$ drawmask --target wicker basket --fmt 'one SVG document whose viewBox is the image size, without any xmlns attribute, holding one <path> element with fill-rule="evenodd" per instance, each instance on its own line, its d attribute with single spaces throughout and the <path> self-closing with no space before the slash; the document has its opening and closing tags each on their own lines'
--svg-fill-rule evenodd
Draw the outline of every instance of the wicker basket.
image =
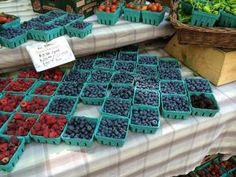
<svg viewBox="0 0 236 177">
<path fill-rule="evenodd" d="M 170 19 L 173 26 L 177 29 L 177 33 L 178 39 L 180 44 L 189 44 L 205 46 L 212 47 L 227 48 L 232 49 L 236 49 L 236 29 L 234 28 L 211 27 L 201 27 L 193 26 L 186 24 L 184 24 L 177 20 L 177 17 L 176 10 L 173 10 L 170 15 Z M 173 8 L 176 9 L 177 5 L 176 3 Z"/>
</svg>

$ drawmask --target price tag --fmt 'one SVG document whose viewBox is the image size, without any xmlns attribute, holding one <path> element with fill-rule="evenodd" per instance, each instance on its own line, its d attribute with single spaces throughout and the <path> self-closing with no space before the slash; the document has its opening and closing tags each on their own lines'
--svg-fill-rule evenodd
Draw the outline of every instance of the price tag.
<svg viewBox="0 0 236 177">
<path fill-rule="evenodd" d="M 27 50 L 31 58 L 35 68 L 37 72 L 43 71 L 54 67 L 59 66 L 64 64 L 75 60 L 75 57 L 65 37 L 62 36 L 51 41 L 46 43 L 44 42 L 40 42 L 26 47 Z"/>
</svg>

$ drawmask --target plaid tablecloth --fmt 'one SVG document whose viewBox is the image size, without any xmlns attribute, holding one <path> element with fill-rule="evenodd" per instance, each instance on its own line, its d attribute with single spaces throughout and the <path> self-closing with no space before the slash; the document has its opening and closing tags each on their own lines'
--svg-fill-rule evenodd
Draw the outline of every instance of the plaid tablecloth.
<svg viewBox="0 0 236 177">
<path fill-rule="evenodd" d="M 25 151 L 17 164 L 11 174 L 0 172 L 0 176 L 23 177 L 42 177 L 47 176 L 66 177 L 64 176 L 73 177 L 83 176 L 94 177 L 116 177 L 120 176 L 131 177 L 167 177 L 188 172 L 196 167 L 207 154 L 219 153 L 236 154 L 236 87 L 236 83 L 232 83 L 218 88 L 213 87 L 214 94 L 220 106 L 220 111 L 214 118 L 191 117 L 186 120 L 161 119 L 161 128 L 155 134 L 151 135 L 129 133 L 127 141 L 122 148 L 111 147 L 101 145 L 95 142 L 92 148 L 88 149 L 75 146 L 70 146 L 63 143 L 59 145 L 53 145 L 32 143 L 27 146 Z M 99 117 L 99 107 L 91 106 L 87 106 L 79 104 L 76 115 L 85 115 L 91 117 Z M 146 45 L 145 47 L 141 47 L 142 51 L 161 56 L 166 56 L 165 52 L 154 45 Z M 183 66 L 182 73 L 183 76 L 191 76 L 193 73 L 187 68 Z"/>
<path fill-rule="evenodd" d="M 67 35 L 66 37 L 75 55 L 79 56 L 91 53 L 95 53 L 101 51 L 119 47 L 152 39 L 160 37 L 166 37 L 171 35 L 174 33 L 174 29 L 171 27 L 170 23 L 165 20 L 157 27 L 152 26 L 139 23 L 131 23 L 122 19 L 114 26 L 99 25 L 96 21 L 96 17 L 95 15 L 85 20 L 93 23 L 93 29 L 92 33 L 87 37 L 83 39 L 75 38 L 77 37 L 69 38 Z M 36 42 L 31 40 L 19 47 L 14 49 L 9 49 L 4 47 L 0 49 L 0 73 L 23 66 L 27 65 L 32 64 L 30 57 L 26 50 L 26 46 Z M 33 17 L 39 15 L 32 11 L 30 0 L 10 0 L 6 1 L 0 2 L 0 11 L 20 16 L 22 21 L 28 20 Z"/>
</svg>

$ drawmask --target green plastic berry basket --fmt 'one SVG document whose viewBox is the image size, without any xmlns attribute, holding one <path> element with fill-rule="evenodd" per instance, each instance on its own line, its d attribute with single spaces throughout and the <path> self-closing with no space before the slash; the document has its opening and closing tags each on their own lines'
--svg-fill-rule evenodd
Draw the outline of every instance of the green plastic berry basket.
<svg viewBox="0 0 236 177">
<path fill-rule="evenodd" d="M 99 61 L 103 61 L 108 59 L 97 58 L 94 63 L 93 66 L 94 69 L 97 70 L 108 71 L 112 71 L 110 72 L 114 71 L 115 61 L 111 60 L 108 61 L 112 61 L 112 67 L 110 68 L 97 65 L 97 63 L 95 62 Z"/>
<path fill-rule="evenodd" d="M 65 67 L 59 67 L 60 71 L 64 72 L 63 73 L 62 79 L 59 81 L 52 80 L 48 80 L 44 79 L 44 72 L 41 73 L 41 77 L 40 80 L 50 82 L 60 82 L 64 81 L 65 76 L 69 73 L 70 69 L 69 69 Z"/>
<path fill-rule="evenodd" d="M 105 101 L 104 101 L 100 111 L 101 115 L 106 117 L 113 118 L 129 118 L 130 116 L 131 107 L 132 103 L 131 105 L 132 101 L 130 100 L 128 100 L 117 98 L 106 97 Z M 121 115 L 110 113 L 105 112 L 105 111 L 104 109 L 106 100 L 121 100 L 129 104 L 130 108 L 127 114 L 128 115 Z"/>
<path fill-rule="evenodd" d="M 121 9 L 118 8 L 114 13 L 109 13 L 101 11 L 100 13 L 100 11 L 96 11 L 96 15 L 98 20 L 98 23 L 108 25 L 114 25 L 118 22 L 120 14 Z"/>
<path fill-rule="evenodd" d="M 74 100 L 75 102 L 70 112 L 66 114 L 63 115 L 68 116 L 72 116 L 75 112 L 77 108 L 79 100 L 79 99 L 78 97 L 66 96 L 60 96 L 56 95 L 55 97 L 54 95 L 48 104 L 44 112 L 48 114 L 53 114 L 53 115 L 57 114 L 55 115 L 59 114 L 58 115 L 61 113 L 50 112 L 49 110 L 50 106 L 55 99 L 62 98 L 66 98 Z"/>
<path fill-rule="evenodd" d="M 130 61 L 116 61 L 115 64 L 114 68 L 115 72 L 127 72 L 133 74 L 135 70 L 136 66 L 136 62 Z M 134 66 L 134 67 L 132 71 L 129 71 L 122 69 L 117 68 L 115 67 L 119 64 L 117 63 L 126 64 L 133 64 Z"/>
<path fill-rule="evenodd" d="M 187 2 L 184 1 L 186 0 L 181 0 L 181 4 L 182 10 L 185 14 L 190 14 L 188 15 L 192 14 L 193 6 L 193 5 Z"/>
<path fill-rule="evenodd" d="M 192 12 L 191 25 L 196 26 L 209 27 L 213 27 L 218 19 L 219 19 L 220 15 L 220 13 L 217 15 L 211 14 L 204 12 L 193 9 Z"/>
<path fill-rule="evenodd" d="M 32 37 L 32 39 L 36 40 L 37 41 L 43 41 L 47 42 L 60 36 L 61 36 L 63 27 L 58 27 L 51 29 L 52 30 L 45 31 L 34 29 L 30 30 L 29 32 Z"/>
<path fill-rule="evenodd" d="M 54 84 L 56 84 L 58 89 L 59 85 L 59 83 L 58 82 L 48 81 L 44 81 L 38 80 L 34 85 L 31 90 L 30 89 L 29 95 L 40 96 L 51 96 L 55 95 L 57 88 L 52 95 L 48 95 L 36 94 L 35 92 L 37 88 L 47 83 Z"/>
<path fill-rule="evenodd" d="M 142 15 L 140 10 L 138 10 L 127 8 L 123 8 L 124 12 L 124 19 L 131 22 L 141 22 L 141 15 Z"/>
<path fill-rule="evenodd" d="M 132 100 L 133 98 L 134 93 L 135 89 L 134 91 L 134 86 L 130 85 L 126 85 L 118 84 L 117 85 L 113 85 L 110 91 L 109 96 L 111 98 L 116 98 L 126 100 Z M 133 93 L 132 97 L 127 99 L 118 97 L 117 96 L 113 96 L 112 93 L 112 89 L 116 87 L 121 88 L 125 88 L 132 87 L 133 91 Z"/>
<path fill-rule="evenodd" d="M 208 87 L 210 90 L 211 91 L 205 93 L 209 93 L 213 94 L 213 93 L 210 82 L 207 80 L 200 77 L 186 77 L 185 80 L 186 89 L 188 93 L 194 92 L 195 93 L 201 93 L 203 92 L 194 91 L 190 91 L 188 88 L 187 80 L 189 79 L 192 80 L 202 80 L 202 81 L 207 83 Z"/>
<path fill-rule="evenodd" d="M 161 96 L 158 90 L 144 89 L 139 89 L 135 88 L 133 100 L 132 101 L 133 105 L 146 106 L 152 107 L 156 109 L 160 107 L 160 105 L 161 101 L 160 103 Z M 135 103 L 135 98 L 138 91 L 143 92 L 153 92 L 157 94 L 158 96 L 158 100 L 157 105 L 151 105 L 143 104 L 139 104 Z"/>
<path fill-rule="evenodd" d="M 131 45 L 125 46 L 120 48 L 120 52 L 123 53 L 134 53 L 139 54 L 139 46 L 137 44 L 133 44 Z M 132 48 L 133 46 L 133 49 L 130 49 L 130 46 Z"/>
<path fill-rule="evenodd" d="M 20 137 L 17 138 L 19 139 L 20 143 L 17 149 L 8 163 L 4 165 L 0 165 L 0 171 L 11 172 L 20 158 L 20 157 L 23 153 L 25 149 L 25 139 Z M 1 135 L 0 136 L 0 137 L 8 140 L 12 137 L 11 136 Z"/>
<path fill-rule="evenodd" d="M 221 167 L 226 171 L 227 171 L 227 174 L 225 174 L 221 177 L 234 177 L 234 173 L 236 173 L 236 166 L 231 169 L 226 169 L 225 167 Z M 231 157 L 229 157 L 231 158 L 227 160 L 233 163 L 236 164 L 236 156 L 235 155 Z"/>
<path fill-rule="evenodd" d="M 16 110 L 18 112 L 25 114 L 35 114 L 33 115 L 37 114 L 36 115 L 43 113 L 49 104 L 50 102 L 51 97 L 50 96 L 38 95 L 28 95 L 27 97 L 26 95 L 22 101 L 30 101 L 35 97 L 39 97 L 45 100 L 47 99 L 48 101 L 47 105 L 45 107 L 41 113 L 35 113 L 23 112 L 21 108 L 21 104 L 20 106 L 19 104 Z"/>
<path fill-rule="evenodd" d="M 103 72 L 110 73 L 111 75 L 110 79 L 107 81 L 100 82 L 92 80 L 92 74 L 97 71 L 99 70 L 93 70 L 91 74 L 87 80 L 87 83 L 100 84 L 110 84 L 111 80 L 111 79 L 113 76 L 113 72 L 111 71 L 104 71 L 100 70 Z"/>
<path fill-rule="evenodd" d="M 71 81 L 73 82 L 68 81 L 64 81 L 62 82 L 61 82 L 54 93 L 54 95 L 59 96 L 66 96 L 79 97 L 80 95 L 84 84 L 82 83 L 80 84 L 76 82 Z M 76 94 L 78 95 L 68 95 L 59 93 L 59 91 L 62 87 L 63 85 L 64 87 L 64 83 L 66 85 L 70 84 L 74 83 L 72 84 L 77 84 L 81 85 L 81 89 L 79 93 Z"/>
<path fill-rule="evenodd" d="M 14 112 L 10 117 L 11 118 L 8 118 L 7 122 L 3 125 L 0 131 L 0 134 L 3 134 L 7 136 L 12 136 L 10 135 L 5 134 L 5 131 L 7 131 L 8 125 L 12 120 L 14 116 Z M 32 117 L 36 118 L 36 122 L 37 120 L 39 115 L 26 113 L 19 113 L 24 116 L 24 118 Z M 25 143 L 29 144 L 31 140 L 30 137 L 30 130 L 26 136 L 16 136 L 22 138 L 26 139 L 25 140 Z"/>
<path fill-rule="evenodd" d="M 155 66 L 157 67 L 159 64 L 159 59 L 156 55 L 144 54 L 140 54 L 138 55 L 138 59 L 137 63 L 138 65 L 142 65 Z M 150 57 L 155 57 L 157 61 L 157 64 L 149 64 L 141 63 L 140 58 L 145 56 Z"/>
<path fill-rule="evenodd" d="M 102 52 L 97 54 L 97 59 L 107 59 L 116 60 L 118 56 L 118 51 L 115 49 L 111 50 L 110 50 Z M 108 56 L 109 55 L 111 56 Z"/>
<path fill-rule="evenodd" d="M 163 108 L 163 104 L 162 102 L 161 111 L 161 115 L 165 118 L 180 119 L 185 119 L 191 115 L 191 108 L 189 104 L 189 111 L 176 111 L 166 110 Z M 162 94 L 161 97 L 165 96 L 169 96 L 173 97 L 171 96 L 185 97 L 185 99 L 187 99 L 189 103 L 188 97 L 187 96 L 173 95 L 168 95 Z"/>
<path fill-rule="evenodd" d="M 128 134 L 129 127 L 130 121 L 130 119 L 126 118 L 122 118 L 126 120 L 127 120 L 128 124 L 127 128 L 126 129 L 126 135 L 124 139 L 118 139 L 107 137 L 101 136 L 97 134 L 99 129 L 99 127 L 101 120 L 99 123 L 96 134 L 95 135 L 96 140 L 101 144 L 113 146 L 122 147 L 124 144 L 127 138 Z M 109 117 L 111 116 L 104 116 L 100 119 L 112 119 L 121 118 L 119 117 L 113 116 Z"/>
<path fill-rule="evenodd" d="M 146 133 L 144 134 L 155 133 L 157 131 L 160 126 L 160 116 L 159 109 L 148 106 L 141 106 L 136 105 L 132 106 L 131 114 L 130 119 L 131 119 L 130 123 L 130 127 L 131 131 L 139 133 Z M 156 126 L 149 126 L 143 125 L 133 124 L 132 121 L 132 111 L 133 109 L 146 110 L 151 110 L 155 111 L 158 115 L 158 125 Z"/>
<path fill-rule="evenodd" d="M 26 32 L 22 34 L 22 35 L 14 37 L 15 38 L 9 39 L 6 38 L 0 37 L 0 41 L 3 46 L 10 48 L 15 48 L 19 46 L 27 41 L 27 34 Z"/>
<path fill-rule="evenodd" d="M 117 58 L 117 61 L 131 62 L 133 62 L 137 63 L 138 56 L 138 52 L 124 51 L 120 51 Z M 130 54 L 135 56 L 137 58 L 134 60 L 125 60 L 121 58 L 122 53 L 123 55 L 126 54 Z"/>
<path fill-rule="evenodd" d="M 181 80 L 182 81 L 177 80 L 171 81 L 173 80 L 161 80 L 160 83 L 160 87 L 159 85 L 160 88 L 159 89 L 161 94 L 165 94 L 172 95 L 170 94 L 177 95 L 185 95 L 183 96 L 187 95 L 187 91 L 186 87 L 185 82 Z M 183 85 L 184 89 L 181 93 L 172 92 L 166 93 L 164 93 L 161 87 L 162 84 L 167 83 L 169 82 L 174 83 L 179 83 Z"/>
<path fill-rule="evenodd" d="M 11 21 L 4 24 L 0 25 L 0 29 L 2 29 L 15 28 L 20 26 L 20 18 L 15 16 L 12 17 L 15 17 L 14 20 Z"/>
<path fill-rule="evenodd" d="M 148 11 L 146 10 L 142 11 L 142 21 L 143 23 L 157 26 L 163 21 L 165 14 L 165 8 L 162 8 L 164 9 L 160 12 L 156 12 Z"/>
<path fill-rule="evenodd" d="M 231 14 L 224 11 L 221 11 L 221 15 L 219 21 L 219 26 L 223 27 L 227 27 L 236 28 L 236 15 Z"/>
<path fill-rule="evenodd" d="M 79 29 L 74 27 L 70 25 L 65 27 L 66 29 L 67 34 L 71 37 L 75 37 L 84 38 L 91 33 L 92 33 L 92 29 L 93 25 L 91 24 L 90 24 L 83 29 Z"/>
<path fill-rule="evenodd" d="M 2 112 L 1 110 L 0 115 L 0 116 L 5 115 L 7 116 L 7 120 L 1 125 L 3 126 L 0 126 L 0 132 L 2 132 L 2 129 L 5 123 L 6 124 L 7 123 L 11 116 L 11 113 Z"/>
<path fill-rule="evenodd" d="M 108 86 L 108 84 L 98 84 L 90 83 L 86 83 L 83 88 L 80 95 L 80 98 L 84 104 L 93 105 L 102 105 L 106 97 Z M 84 91 L 87 86 L 91 86 L 94 85 L 98 85 L 105 86 L 106 88 L 106 95 L 105 93 L 104 97 L 98 98 L 99 97 L 94 98 L 86 97 L 83 96 Z"/>
<path fill-rule="evenodd" d="M 160 62 L 166 62 L 164 61 L 171 62 L 177 62 L 175 63 L 179 66 L 176 68 L 181 69 L 181 65 L 179 61 L 177 59 L 169 57 L 161 57 L 159 61 Z M 170 68 L 173 69 L 177 69 L 175 68 Z M 163 69 L 164 69 L 164 68 L 163 67 Z"/>
<path fill-rule="evenodd" d="M 137 64 L 137 65 L 134 72 L 135 72 L 135 75 L 137 76 L 144 77 L 142 76 L 152 77 L 150 76 L 156 77 L 159 78 L 159 72 L 157 67 L 153 65 L 141 64 Z M 153 72 L 152 72 L 151 76 L 150 73 L 148 74 L 146 74 L 140 73 L 140 71 L 138 67 L 143 67 L 141 66 L 146 67 L 146 70 L 151 69 L 155 71 Z"/>
<path fill-rule="evenodd" d="M 192 109 L 191 115 L 196 116 L 210 117 L 214 117 L 215 116 L 217 112 L 219 112 L 220 109 L 218 104 L 213 94 L 209 93 L 203 93 L 195 92 L 197 93 L 191 92 L 189 94 L 189 99 L 191 102 L 191 97 L 192 95 L 196 95 L 198 96 L 202 94 L 203 94 L 208 98 L 213 101 L 216 106 L 216 109 L 207 109 L 197 108 L 193 107 L 192 102 L 191 105 L 191 111 Z"/>
<path fill-rule="evenodd" d="M 117 85 L 123 86 L 130 85 L 134 85 L 134 78 L 132 82 L 117 82 L 112 80 L 112 79 L 115 75 L 116 74 L 123 73 L 127 73 L 133 76 L 134 76 L 134 74 L 129 72 L 118 72 L 120 71 L 116 72 L 116 70 L 113 74 L 112 78 L 111 79 L 110 84 L 113 86 L 119 86 Z"/>
<path fill-rule="evenodd" d="M 64 135 L 67 129 L 68 123 L 66 126 L 61 136 L 62 139 L 66 144 L 71 145 L 85 147 L 91 147 L 93 144 L 96 131 L 97 132 L 99 121 L 99 119 L 95 118 L 86 118 L 87 121 L 88 119 L 88 121 L 96 123 L 96 126 L 93 134 L 91 139 L 86 139 L 76 138 L 72 138 L 64 137 Z M 72 118 L 73 120 L 73 117 Z"/>
</svg>

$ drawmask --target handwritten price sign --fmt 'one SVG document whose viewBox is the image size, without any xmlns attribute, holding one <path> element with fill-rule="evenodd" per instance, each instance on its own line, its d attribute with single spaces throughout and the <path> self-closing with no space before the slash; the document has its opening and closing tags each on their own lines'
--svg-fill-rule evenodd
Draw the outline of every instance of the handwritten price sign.
<svg viewBox="0 0 236 177">
<path fill-rule="evenodd" d="M 54 67 L 59 66 L 64 64 L 75 60 L 75 57 L 65 37 L 59 37 L 47 43 L 41 42 L 35 44 L 30 46 L 27 46 L 26 48 L 31 58 L 35 68 L 37 72 L 43 71 Z"/>
</svg>

